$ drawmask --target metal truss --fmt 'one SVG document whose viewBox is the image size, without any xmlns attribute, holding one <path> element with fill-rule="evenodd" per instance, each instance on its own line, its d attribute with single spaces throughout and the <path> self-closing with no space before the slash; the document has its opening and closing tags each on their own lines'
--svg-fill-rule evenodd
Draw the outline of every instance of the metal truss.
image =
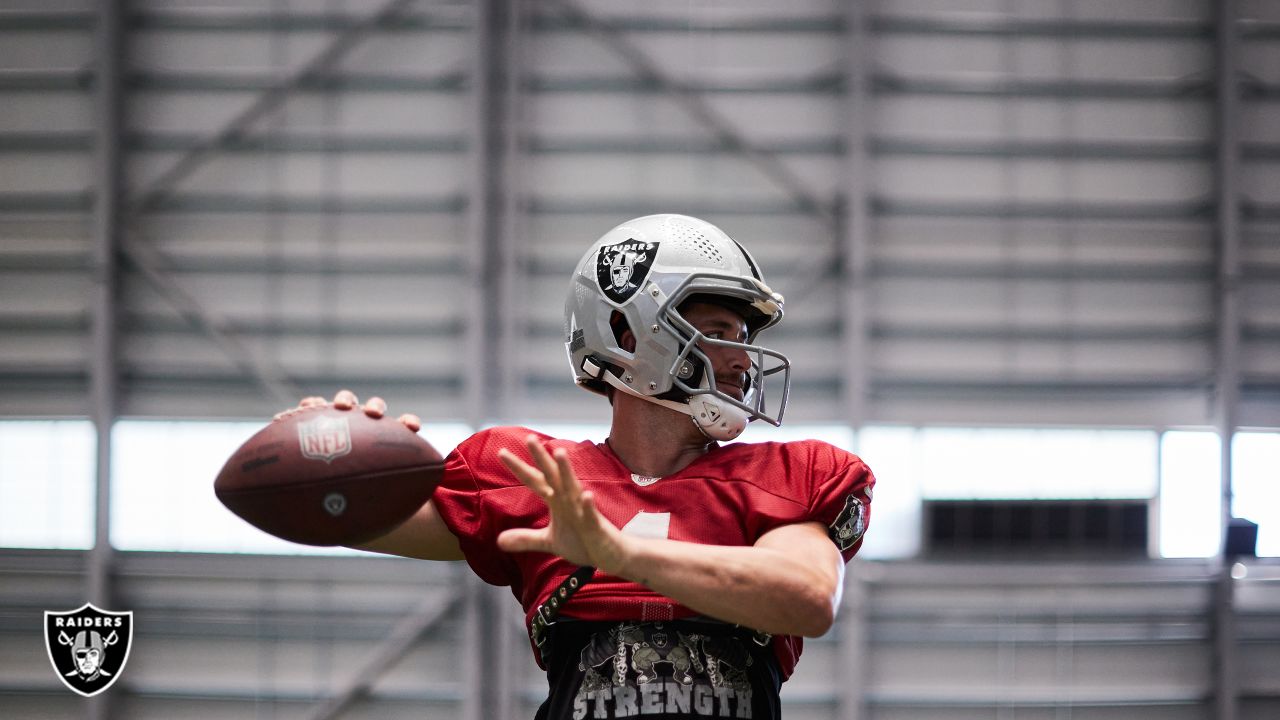
<svg viewBox="0 0 1280 720">
<path fill-rule="evenodd" d="M 719 145 L 738 154 L 781 189 L 796 206 L 819 220 L 830 236 L 835 238 L 840 220 L 829 202 L 823 199 L 773 153 L 763 150 L 749 140 L 728 117 L 718 111 L 696 90 L 670 76 L 639 47 L 625 37 L 621 31 L 593 16 L 574 0 L 553 0 L 564 16 L 584 29 L 614 52 L 627 63 L 640 81 L 651 85 L 671 99 L 712 133 Z"/>
<path fill-rule="evenodd" d="M 397 623 L 379 644 L 370 651 L 359 668 L 334 695 L 327 699 L 306 716 L 307 720 L 333 720 L 341 716 L 352 704 L 371 691 L 376 681 L 413 649 L 420 638 L 446 616 L 451 609 L 460 602 L 461 597 L 447 590 L 431 593 L 416 608 Z"/>
<path fill-rule="evenodd" d="M 360 22 L 347 28 L 282 83 L 267 90 L 213 134 L 189 149 L 165 171 L 159 174 L 129 202 L 121 250 L 142 276 L 185 318 L 205 333 L 226 356 L 246 375 L 256 379 L 278 405 L 288 405 L 296 402 L 301 393 L 281 367 L 253 351 L 228 330 L 226 321 L 208 308 L 170 276 L 159 253 L 143 238 L 137 223 L 141 215 L 154 209 L 170 197 L 177 186 L 223 147 L 242 137 L 259 121 L 278 109 L 294 90 L 311 80 L 332 70 L 377 27 L 402 12 L 417 0 L 391 0 Z"/>
</svg>

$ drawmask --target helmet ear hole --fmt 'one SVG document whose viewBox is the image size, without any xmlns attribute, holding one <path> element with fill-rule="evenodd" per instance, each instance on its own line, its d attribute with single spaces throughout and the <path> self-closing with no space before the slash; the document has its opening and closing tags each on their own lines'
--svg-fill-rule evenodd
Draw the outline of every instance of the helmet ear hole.
<svg viewBox="0 0 1280 720">
<path fill-rule="evenodd" d="M 634 353 L 636 349 L 636 339 L 625 316 L 619 310 L 614 310 L 610 317 L 610 325 L 617 345 L 626 351 Z"/>
</svg>

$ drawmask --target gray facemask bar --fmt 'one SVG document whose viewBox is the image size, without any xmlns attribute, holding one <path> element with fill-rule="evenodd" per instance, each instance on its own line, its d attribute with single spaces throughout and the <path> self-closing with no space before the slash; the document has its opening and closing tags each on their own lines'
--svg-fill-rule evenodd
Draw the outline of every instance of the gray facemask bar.
<svg viewBox="0 0 1280 720">
<path fill-rule="evenodd" d="M 669 370 L 676 388 L 690 396 L 709 394 L 748 413 L 751 419 L 761 419 L 775 426 L 780 426 L 789 396 L 790 378 L 790 361 L 781 353 L 756 345 L 706 337 L 683 317 L 676 308 L 690 296 L 698 294 L 724 295 L 737 298 L 750 303 L 762 297 L 762 292 L 741 277 L 711 273 L 694 273 L 685 278 L 659 308 L 657 322 L 662 329 L 670 333 L 682 343 L 682 348 Z M 743 351 L 749 355 L 751 367 L 747 370 L 749 385 L 742 401 L 716 389 L 714 367 L 707 355 L 698 348 L 699 343 Z M 765 378 L 783 372 L 781 397 L 776 415 L 770 414 L 766 407 Z M 691 387 L 680 376 L 679 370 L 688 363 L 691 355 L 703 365 L 707 388 Z M 694 281 L 707 279 L 731 283 L 735 286 L 709 285 L 693 287 Z M 774 358 L 778 363 L 773 366 L 766 366 L 766 358 Z M 764 329 L 776 323 L 776 319 L 759 329 Z"/>
</svg>

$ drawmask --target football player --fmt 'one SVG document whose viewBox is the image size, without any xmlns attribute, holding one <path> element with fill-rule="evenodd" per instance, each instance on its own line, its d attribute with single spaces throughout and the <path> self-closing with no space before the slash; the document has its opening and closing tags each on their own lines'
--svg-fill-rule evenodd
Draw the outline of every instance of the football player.
<svg viewBox="0 0 1280 720">
<path fill-rule="evenodd" d="M 823 442 L 731 443 L 753 419 L 780 424 L 789 391 L 790 367 L 786 357 L 759 344 L 759 335 L 783 318 L 783 297 L 770 289 L 748 251 L 713 224 L 682 215 L 651 215 L 619 224 L 590 246 L 573 274 L 565 309 L 564 338 L 577 384 L 608 399 L 612 409 L 611 429 L 604 443 L 564 441 L 514 426 L 478 431 L 449 454 L 442 484 L 412 519 L 362 549 L 417 558 L 467 561 L 481 579 L 511 588 L 523 605 L 537 659 L 548 672 L 549 694 L 537 718 L 689 717 L 779 718 L 779 690 L 800 657 L 803 636 L 821 636 L 832 626 L 840 600 L 845 563 L 858 551 L 867 524 L 874 477 L 860 458 Z M 381 417 L 387 404 L 375 397 L 362 406 L 350 391 L 341 391 L 332 405 Z M 399 419 L 415 431 L 421 426 L 416 415 Z"/>
</svg>

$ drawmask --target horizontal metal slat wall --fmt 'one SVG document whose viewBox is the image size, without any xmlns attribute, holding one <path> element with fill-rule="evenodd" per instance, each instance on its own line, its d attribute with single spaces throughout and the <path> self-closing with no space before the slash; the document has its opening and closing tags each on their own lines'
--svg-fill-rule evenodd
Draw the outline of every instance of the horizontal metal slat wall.
<svg viewBox="0 0 1280 720">
<path fill-rule="evenodd" d="M 518 332 L 529 348 L 520 365 L 531 407 L 571 407 L 582 419 L 605 417 L 601 402 L 567 386 L 561 323 L 567 275 L 589 242 L 623 219 L 658 212 L 681 212 L 703 217 L 723 227 L 754 254 L 771 286 L 788 296 L 787 319 L 764 340 L 789 353 L 796 368 L 789 418 L 840 420 L 839 361 L 829 350 L 839 336 L 837 312 L 840 297 L 832 262 L 824 263 L 819 280 L 809 276 L 813 255 L 833 256 L 837 235 L 831 223 L 842 176 L 843 151 L 839 125 L 844 101 L 838 77 L 845 46 L 838 4 L 819 2 L 789 3 L 785 6 L 744 5 L 692 6 L 680 3 L 548 2 L 529 18 L 525 49 L 528 60 L 520 97 L 524 204 L 523 263 L 529 268 L 531 292 Z M 784 179 L 770 173 L 781 166 Z"/>
<path fill-rule="evenodd" d="M 1216 358 L 1213 28 L 1209 2 L 1147 4 L 881 3 L 868 16 L 870 128 L 864 141 L 870 162 L 869 413 L 871 421 L 973 423 L 1208 424 Z M 844 356 L 838 292 L 837 237 L 712 124 L 689 110 L 686 95 L 728 122 L 752 152 L 777 158 L 819 202 L 835 207 L 846 200 L 839 169 L 848 150 L 842 107 L 850 83 L 840 68 L 849 29 L 840 3 L 814 1 L 778 8 L 653 5 L 643 10 L 613 2 L 553 3 L 533 18 L 523 95 L 528 225 L 526 256 L 536 287 L 525 324 L 531 352 L 524 372 L 541 405 L 574 401 L 562 384 L 555 323 L 563 274 L 585 241 L 622 217 L 667 209 L 700 213 L 732 230 L 760 256 L 772 284 L 793 300 L 774 339 L 798 365 L 793 418 L 840 419 L 851 359 Z M 1250 306 L 1241 330 L 1250 360 L 1242 376 L 1246 424 L 1273 425 L 1276 375 L 1267 360 L 1276 315 L 1268 289 L 1280 275 L 1268 254 L 1265 223 L 1251 236 L 1244 274 Z M 1244 171 L 1255 174 L 1278 154 L 1263 131 L 1243 139 Z M 1271 20 L 1256 20 L 1249 5 L 1239 28 L 1246 48 L 1261 49 L 1276 38 Z M 1251 218 L 1269 218 L 1271 202 L 1251 195 L 1245 209 Z M 1252 85 L 1250 104 L 1273 102 L 1264 79 Z M 1250 108 L 1250 117 L 1265 130 L 1275 117 Z"/>
<path fill-rule="evenodd" d="M 284 402 L 261 385 L 247 367 L 268 368 L 290 396 L 352 387 L 365 395 L 379 393 L 440 417 L 466 417 L 464 364 L 456 352 L 470 319 L 460 302 L 472 271 L 467 242 L 469 39 L 472 9 L 463 3 L 398 3 L 409 10 L 364 27 L 370 15 L 394 4 L 368 2 L 310 11 L 283 3 L 202 9 L 183 4 L 134 3 L 126 20 L 126 135 L 121 138 L 127 182 L 126 261 L 120 322 L 121 414 L 152 416 L 265 416 Z M 7 13 L 1 20 L 10 70 L 0 79 L 6 110 L 0 145 L 13 172 L 0 190 L 5 277 L 3 382 L 5 415 L 86 414 L 89 255 L 88 208 L 92 198 L 92 9 L 87 7 Z"/>
<path fill-rule="evenodd" d="M 333 68 L 295 78 L 291 74 L 381 5 L 369 2 L 321 8 L 249 4 L 202 11 L 181 4 L 135 3 L 129 16 L 125 150 L 134 236 L 157 254 L 153 264 L 245 353 L 308 393 L 350 384 L 442 420 L 477 414 L 466 377 L 506 377 L 489 415 L 600 419 L 599 403 L 568 385 L 560 327 L 565 278 L 584 247 L 612 224 L 637 214 L 673 210 L 703 215 L 729 229 L 757 254 L 772 283 L 792 300 L 773 340 L 797 365 L 792 419 L 906 422 L 1191 425 L 1208 424 L 1216 360 L 1213 25 L 1208 2 L 1060 4 L 896 2 L 870 6 L 857 32 L 837 0 L 768 5 L 633 4 L 597 0 L 524 5 L 509 39 L 519 55 L 517 76 L 490 79 L 517 111 L 502 119 L 511 154 L 491 171 L 504 179 L 501 225 L 509 264 L 499 280 L 479 279 L 467 208 L 474 204 L 473 5 L 418 2 L 374 28 Z M 3 411 L 7 414 L 85 413 L 89 207 L 92 200 L 92 11 L 72 5 L 5 14 L 0 145 L 9 171 L 0 194 L 4 287 Z M 1280 154 L 1275 109 L 1280 20 L 1268 3 L 1242 3 L 1238 29 L 1245 80 L 1242 101 L 1241 423 L 1266 427 L 1280 423 L 1276 172 Z M 135 415 L 262 415 L 276 407 L 246 369 L 148 277 L 131 272 L 123 284 L 121 411 Z M 845 206 L 867 208 L 865 324 L 848 319 Z M 466 359 L 457 350 L 481 320 L 469 298 L 475 281 L 504 291 L 499 326 L 485 326 L 504 350 Z M 850 42 L 865 43 L 866 128 L 850 132 Z M 280 106 L 242 132 L 225 132 L 238 113 L 275 93 Z M 867 154 L 865 196 L 850 196 L 845 170 L 855 147 Z M 866 372 L 866 412 L 850 419 L 858 390 L 852 364 Z M 849 343 L 865 335 L 865 356 L 848 356 Z"/>
<path fill-rule="evenodd" d="M 1212 717 L 1210 673 L 1213 569 L 1206 563 L 859 562 L 852 566 L 837 627 L 825 637 L 807 641 L 796 675 L 783 686 L 786 717 L 812 720 L 856 717 L 873 720 L 999 717 L 1199 720 Z M 443 612 L 340 718 L 457 717 L 466 710 L 474 648 L 468 641 L 478 619 L 465 613 L 475 596 L 462 565 L 366 558 L 241 557 L 198 554 L 123 553 L 117 576 L 119 608 L 134 610 L 135 634 L 128 666 L 113 694 L 122 718 L 314 717 L 321 703 L 344 689 L 382 640 L 394 635 L 402 617 L 427 604 Z M 79 551 L 8 551 L 0 554 L 0 708 L 7 717 L 76 717 L 80 707 L 52 674 L 41 634 L 42 611 L 71 609 L 83 602 L 79 588 L 87 556 Z M 1240 719 L 1273 718 L 1280 696 L 1273 669 L 1280 644 L 1280 570 L 1273 561 L 1248 561 L 1245 577 L 1233 581 L 1238 632 Z M 516 602 L 503 591 L 497 591 L 513 717 L 530 717 L 545 692 L 545 678 L 533 661 Z"/>
<path fill-rule="evenodd" d="M 94 104 L 89 85 L 93 60 L 93 32 L 87 11 L 7 20 L 0 28 L 0 125 L 0 164 L 4 169 L 0 189 L 0 337 L 0 401 L 6 414 L 45 407 L 54 413 L 89 415 L 88 378 L 91 221 L 89 211 L 94 181 L 92 146 Z"/>
<path fill-rule="evenodd" d="M 1280 306 L 1280 119 L 1280 29 L 1280 10 L 1274 3 L 1250 2 L 1243 7 L 1244 18 L 1239 26 L 1242 87 L 1240 128 L 1241 156 L 1241 318 L 1241 376 L 1240 417 L 1242 425 L 1274 425 L 1280 403 Z"/>
</svg>

